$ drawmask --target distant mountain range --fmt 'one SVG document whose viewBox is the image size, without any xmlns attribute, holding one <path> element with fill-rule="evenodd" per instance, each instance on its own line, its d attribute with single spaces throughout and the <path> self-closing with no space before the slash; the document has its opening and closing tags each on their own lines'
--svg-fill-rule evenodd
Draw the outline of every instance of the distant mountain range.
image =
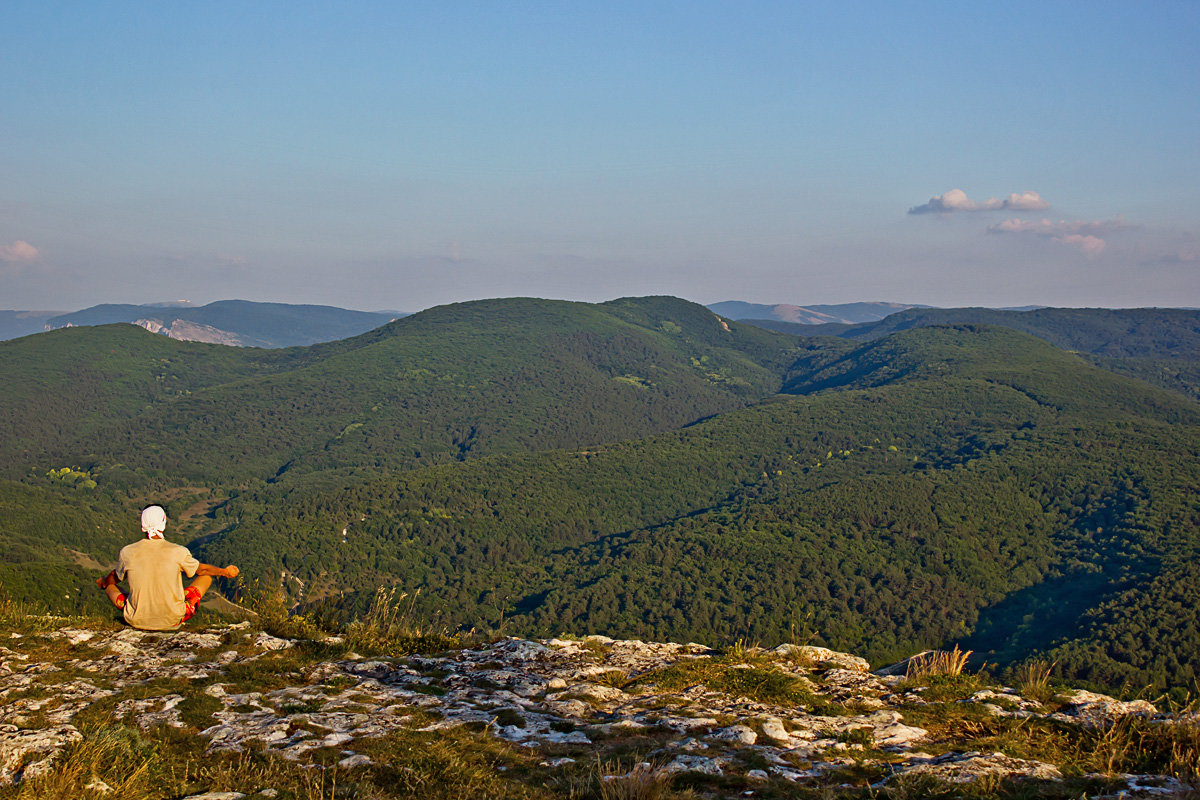
<svg viewBox="0 0 1200 800">
<path fill-rule="evenodd" d="M 237 346 L 273 348 L 307 345 L 351 337 L 388 323 L 405 314 L 398 312 L 365 312 L 320 305 L 299 305 L 228 300 L 197 307 L 177 303 L 136 305 L 128 304 L 104 304 L 73 312 L 0 311 L 0 338 L 8 339 L 59 328 L 124 323 L 131 323 L 178 340 L 206 342 Z"/>
<path fill-rule="evenodd" d="M 787 304 L 761 304 L 738 301 L 724 301 L 708 305 L 709 309 L 723 316 L 740 321 L 766 321 L 798 326 L 827 325 L 857 325 L 880 321 L 892 315 L 912 309 L 936 311 L 942 310 L 927 305 L 884 302 L 861 302 L 841 304 L 800 306 Z M 1006 307 L 992 310 L 1008 312 L 1019 312 L 1035 310 L 1045 306 L 1028 305 L 1017 307 Z M 815 335 L 812 330 L 807 331 L 796 328 L 787 328 L 788 332 L 798 335 Z"/>
<path fill-rule="evenodd" d="M 1080 354 L 1097 366 L 1160 386 L 1200 401 L 1200 311 L 1185 308 L 1085 309 L 1035 307 L 1031 309 L 944 308 L 912 307 L 878 320 L 855 324 L 831 323 L 818 325 L 787 322 L 774 319 L 748 319 L 743 322 L 774 331 L 807 337 L 830 336 L 853 340 L 873 340 L 903 331 L 932 326 L 963 324 L 1000 326 L 1031 334 L 1059 348 Z"/>
<path fill-rule="evenodd" d="M 897 312 L 912 308 L 925 308 L 929 306 L 883 302 L 862 302 L 842 304 L 801 306 L 784 304 L 760 304 L 738 301 L 725 301 L 707 305 L 709 309 L 720 315 L 737 320 L 769 320 L 806 325 L 826 324 L 830 323 L 853 324 L 877 321 Z"/>
<path fill-rule="evenodd" d="M 47 322 L 50 318 L 60 315 L 65 312 L 54 310 L 0 310 L 0 340 L 12 339 L 45 331 Z"/>
</svg>

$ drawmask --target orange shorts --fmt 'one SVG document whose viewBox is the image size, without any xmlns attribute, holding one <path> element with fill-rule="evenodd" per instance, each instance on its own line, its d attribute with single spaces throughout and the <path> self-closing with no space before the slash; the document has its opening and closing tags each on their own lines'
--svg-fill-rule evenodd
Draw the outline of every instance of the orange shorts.
<svg viewBox="0 0 1200 800">
<path fill-rule="evenodd" d="M 201 599 L 201 593 L 193 587 L 190 586 L 185 589 L 185 598 L 186 612 L 181 620 L 181 624 L 188 621 L 193 617 Z"/>
</svg>

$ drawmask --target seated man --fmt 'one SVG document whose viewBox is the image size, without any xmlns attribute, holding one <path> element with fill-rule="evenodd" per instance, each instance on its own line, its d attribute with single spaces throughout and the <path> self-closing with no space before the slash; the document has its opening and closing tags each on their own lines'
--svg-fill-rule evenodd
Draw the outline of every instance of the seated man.
<svg viewBox="0 0 1200 800">
<path fill-rule="evenodd" d="M 141 513 L 141 524 L 147 538 L 121 548 L 118 567 L 96 583 L 104 590 L 114 606 L 123 610 L 125 621 L 135 628 L 146 630 L 175 630 L 192 617 L 203 595 L 211 586 L 213 577 L 235 578 L 239 573 L 238 567 L 231 565 L 223 569 L 198 562 L 186 547 L 168 542 L 163 538 L 166 522 L 165 510 L 159 506 L 149 506 Z M 127 578 L 130 590 L 127 598 L 116 585 Z M 196 578 L 185 590 L 182 584 L 182 574 Z"/>
</svg>

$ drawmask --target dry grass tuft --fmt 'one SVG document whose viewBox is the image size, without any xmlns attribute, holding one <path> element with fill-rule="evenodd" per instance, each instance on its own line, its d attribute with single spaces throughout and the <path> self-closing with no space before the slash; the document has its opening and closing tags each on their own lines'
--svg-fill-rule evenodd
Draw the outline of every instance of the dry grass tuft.
<svg viewBox="0 0 1200 800">
<path fill-rule="evenodd" d="M 1050 700 L 1054 694 L 1050 681 L 1051 675 L 1057 662 L 1050 663 L 1040 659 L 1035 659 L 1025 662 L 1014 668 L 1012 672 L 1012 679 L 1018 691 L 1022 697 L 1044 703 Z"/>
<path fill-rule="evenodd" d="M 598 675 L 591 676 L 589 680 L 594 683 L 605 686 L 618 689 L 623 689 L 631 683 L 631 679 L 625 671 L 618 669 L 612 669 Z"/>
<path fill-rule="evenodd" d="M 250 594 L 250 600 L 247 604 L 258 616 L 257 623 L 262 630 L 275 636 L 294 639 L 314 639 L 321 635 L 320 627 L 310 618 L 304 615 L 292 614 L 282 590 L 277 587 L 265 588 L 256 583 L 254 590 Z"/>
<path fill-rule="evenodd" d="M 113 797 L 140 798 L 152 796 L 155 781 L 152 773 L 157 754 L 157 744 L 146 739 L 135 729 L 113 724 L 86 733 L 83 740 L 64 749 L 49 770 L 22 782 L 13 796 L 13 800 L 74 800 L 101 796 L 108 793 L 98 787 L 107 786 Z"/>
<path fill-rule="evenodd" d="M 952 651 L 933 651 L 912 658 L 907 665 L 906 679 L 911 680 L 932 676 L 957 676 L 962 674 L 967 662 L 973 651 L 963 651 L 956 645 Z"/>
<path fill-rule="evenodd" d="M 743 638 L 739 638 L 731 645 L 724 649 L 723 654 L 731 659 L 738 660 L 745 660 L 750 659 L 762 653 L 762 649 L 757 642 L 752 644 Z"/>
<path fill-rule="evenodd" d="M 1187 785 L 1194 791 L 1200 793 L 1200 720 L 1193 719 L 1187 722 L 1174 724 L 1170 744 L 1169 773 Z"/>
<path fill-rule="evenodd" d="M 381 587 L 377 591 L 365 616 L 347 626 L 345 633 L 345 643 L 354 650 L 374 654 L 405 655 L 417 652 L 432 652 L 454 648 L 462 644 L 461 640 L 443 629 L 422 627 L 414 621 L 414 609 L 420 589 L 410 595 L 406 592 L 397 593 L 395 588 L 389 590 Z"/>
<path fill-rule="evenodd" d="M 639 762 L 631 767 L 617 759 L 601 762 L 598 758 L 592 768 L 573 776 L 566 788 L 565 796 L 574 800 L 662 800 L 670 796 L 671 775 L 647 762 Z"/>
<path fill-rule="evenodd" d="M 603 800 L 658 800 L 664 797 L 669 785 L 669 776 L 647 764 L 638 764 L 628 773 L 621 775 L 603 776 L 599 785 L 599 797 Z"/>
</svg>

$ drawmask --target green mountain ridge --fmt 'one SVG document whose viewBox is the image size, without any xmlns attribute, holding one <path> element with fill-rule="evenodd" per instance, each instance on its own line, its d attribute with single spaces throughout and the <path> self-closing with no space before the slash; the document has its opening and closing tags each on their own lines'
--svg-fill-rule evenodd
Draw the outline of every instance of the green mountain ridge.
<svg viewBox="0 0 1200 800">
<path fill-rule="evenodd" d="M 305 587 L 298 599 L 364 592 L 383 582 L 427 589 L 424 611 L 456 625 L 507 623 L 513 631 L 547 636 L 567 627 L 627 636 L 701 640 L 785 640 L 792 625 L 809 626 L 820 642 L 884 661 L 924 648 L 965 641 L 1003 664 L 1040 652 L 1058 658 L 1061 670 L 1099 685 L 1184 686 L 1191 678 L 1199 628 L 1182 626 L 1144 593 L 1150 585 L 1162 594 L 1195 591 L 1189 564 L 1200 542 L 1200 507 L 1190 491 L 1200 477 L 1200 407 L 1166 392 L 1100 370 L 1039 341 L 1010 331 L 965 326 L 911 331 L 866 348 L 876 360 L 888 348 L 925 368 L 896 371 L 867 388 L 829 390 L 731 412 L 679 431 L 590 450 L 506 456 L 429 469 L 276 505 L 245 499 L 243 522 L 204 547 L 213 560 L 247 560 L 259 572 L 286 571 Z M 1154 643 L 1136 651 L 1118 645 L 1133 629 Z M 1037 618 L 1050 608 L 1056 625 L 1050 634 Z"/>
<path fill-rule="evenodd" d="M 854 340 L 872 340 L 905 330 L 933 325 L 978 324 L 1005 327 L 1036 336 L 1061 349 L 1087 354 L 1091 362 L 1108 370 L 1140 379 L 1200 401 L 1200 311 L 1192 309 L 1099 309 L 1040 308 L 1024 311 L 977 308 L 938 309 L 932 308 L 912 308 L 898 312 L 878 321 L 852 325 L 839 324 L 805 325 L 769 320 L 747 321 L 765 328 L 804 337 L 833 336 Z"/>
<path fill-rule="evenodd" d="M 209 562 L 241 564 L 245 575 L 272 586 L 281 574 L 291 599 L 324 614 L 349 614 L 382 584 L 423 590 L 414 611 L 430 622 L 544 635 L 569 630 L 674 640 L 779 642 L 798 634 L 881 662 L 928 647 L 962 643 L 1001 665 L 1038 655 L 1056 661 L 1060 672 L 1105 688 L 1184 690 L 1200 657 L 1196 559 L 1200 545 L 1200 406 L 1184 397 L 1102 369 L 1027 334 L 974 323 L 914 328 L 872 340 L 798 339 L 722 319 L 700 306 L 672 298 L 631 298 L 595 305 L 515 298 L 435 308 L 348 340 L 289 350 L 255 351 L 175 342 L 124 326 L 58 332 L 0 346 L 5 481 L 0 486 L 5 561 L 0 579 L 59 604 L 94 602 L 85 590 L 57 601 L 54 591 L 85 571 L 69 550 L 105 562 L 140 502 L 166 501 L 176 535 Z M 38 519 L 63 520 L 65 529 L 39 533 Z M 86 539 L 71 528 L 84 525 L 103 532 Z"/>
<path fill-rule="evenodd" d="M 117 323 L 138 323 L 143 320 L 153 321 L 167 329 L 177 322 L 190 323 L 225 335 L 241 346 L 274 348 L 305 345 L 351 337 L 387 323 L 397 316 L 389 313 L 356 311 L 329 306 L 255 302 L 242 300 L 224 300 L 197 307 L 185 305 L 152 305 L 104 304 L 77 311 L 46 317 L 45 324 L 48 329 L 76 326 L 93 326 Z"/>
<path fill-rule="evenodd" d="M 592 444 L 662 431 L 757 401 L 777 390 L 795 340 L 755 328 L 725 323 L 701 307 L 674 299 L 650 298 L 599 305 L 514 299 L 445 306 L 408 317 L 358 337 L 313 347 L 257 352 L 174 342 L 123 327 L 55 332 L 61 336 L 1 343 L 8 435 L 0 447 L 11 476 L 28 463 L 86 462 L 102 469 L 118 463 L 144 476 L 217 484 L 341 470 L 374 472 L 456 460 L 480 454 Z"/>
</svg>

